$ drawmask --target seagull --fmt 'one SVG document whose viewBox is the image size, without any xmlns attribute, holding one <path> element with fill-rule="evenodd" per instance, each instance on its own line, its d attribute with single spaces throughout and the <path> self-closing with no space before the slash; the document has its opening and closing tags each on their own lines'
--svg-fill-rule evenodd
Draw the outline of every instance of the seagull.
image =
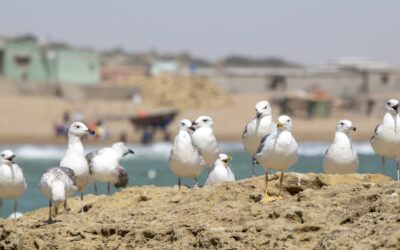
<svg viewBox="0 0 400 250">
<path fill-rule="evenodd" d="M 195 129 L 192 135 L 194 145 L 198 148 L 206 166 L 209 168 L 208 170 L 210 174 L 211 168 L 217 159 L 218 158 L 219 150 L 217 141 L 213 131 L 213 121 L 210 117 L 206 116 L 200 116 L 191 124 Z"/>
<path fill-rule="evenodd" d="M 283 115 L 278 118 L 277 127 L 277 131 L 273 132 L 269 135 L 264 136 L 256 153 L 252 159 L 255 160 L 266 169 L 265 175 L 266 189 L 265 195 L 262 200 L 263 203 L 265 203 L 276 200 L 281 198 L 282 183 L 284 174 L 283 170 L 287 169 L 298 161 L 298 146 L 296 141 L 291 132 L 292 126 L 292 121 L 290 117 L 286 115 Z M 268 169 L 280 170 L 281 172 L 279 191 L 279 197 L 272 197 L 268 195 Z"/>
<path fill-rule="evenodd" d="M 178 186 L 180 191 L 181 181 L 180 177 L 189 177 L 194 179 L 194 190 L 198 185 L 198 177 L 203 170 L 204 162 L 197 147 L 193 143 L 191 134 L 192 132 L 192 123 L 189 119 L 184 119 L 179 122 L 178 127 L 179 131 L 174 140 L 174 143 L 170 155 L 168 165 L 171 170 L 178 178 Z"/>
<path fill-rule="evenodd" d="M 68 133 L 68 147 L 66 152 L 60 163 L 60 166 L 69 168 L 73 170 L 75 175 L 78 189 L 81 193 L 81 210 L 83 213 L 83 192 L 87 185 L 90 179 L 89 167 L 85 155 L 84 149 L 81 141 L 81 137 L 90 134 L 95 134 L 95 132 L 89 129 L 86 125 L 81 122 L 75 122 L 70 125 Z M 65 204 L 67 201 L 65 199 Z"/>
<path fill-rule="evenodd" d="M 126 187 L 128 183 L 128 175 L 125 169 L 119 163 L 122 158 L 123 157 L 129 154 L 134 154 L 133 150 L 128 148 L 123 142 L 116 142 L 111 147 L 107 147 L 97 151 L 87 154 L 86 158 L 89 164 L 89 169 L 91 176 L 94 181 L 94 188 L 96 196 L 97 194 L 97 190 L 96 181 L 105 182 L 107 183 L 107 189 L 109 195 L 110 193 L 110 182 L 117 188 Z"/>
<path fill-rule="evenodd" d="M 73 170 L 69 168 L 63 167 L 54 167 L 46 170 L 43 174 L 39 184 L 39 188 L 42 194 L 46 196 L 49 200 L 49 217 L 47 223 L 53 223 L 51 210 L 53 200 L 55 204 L 55 215 L 57 215 L 59 205 L 64 202 L 64 211 L 68 211 L 66 205 L 66 199 L 72 196 L 78 189 L 75 175 Z"/>
<path fill-rule="evenodd" d="M 215 163 L 213 169 L 210 173 L 208 177 L 205 185 L 208 186 L 214 185 L 218 183 L 230 181 L 235 181 L 235 176 L 230 167 L 229 168 L 229 163 L 232 159 L 233 158 L 223 153 L 218 154 L 218 158 Z"/>
<path fill-rule="evenodd" d="M 245 149 L 252 157 L 256 153 L 258 148 L 260 144 L 261 139 L 265 136 L 275 131 L 276 131 L 276 126 L 272 119 L 272 110 L 270 105 L 268 101 L 261 101 L 256 104 L 255 108 L 256 112 L 256 117 L 251 120 L 246 126 L 242 135 L 242 141 Z M 252 176 L 255 177 L 255 163 L 252 166 Z"/>
<path fill-rule="evenodd" d="M 355 173 L 359 165 L 358 155 L 353 147 L 351 138 L 350 133 L 352 131 L 356 131 L 356 127 L 352 125 L 352 122 L 348 120 L 342 120 L 337 123 L 336 130 L 333 143 L 329 146 L 325 153 L 324 163 L 323 164 L 324 172 L 328 174 L 338 174 Z"/>
<path fill-rule="evenodd" d="M 399 106 L 400 104 L 398 100 L 394 99 L 391 99 L 386 102 L 385 108 L 386 112 L 381 123 L 376 126 L 374 133 L 370 140 L 371 145 L 376 154 L 378 154 L 381 158 L 383 172 L 385 165 L 385 157 L 391 158 L 397 160 L 397 180 L 400 179 L 400 140 L 400 118 L 398 112 L 400 111 Z"/>
<path fill-rule="evenodd" d="M 14 217 L 16 220 L 17 206 L 17 199 L 27 190 L 27 186 L 23 172 L 21 168 L 14 162 L 15 154 L 10 150 L 4 150 L 1 154 L 0 177 L 0 210 L 3 205 L 2 203 L 2 199 L 14 199 Z"/>
</svg>

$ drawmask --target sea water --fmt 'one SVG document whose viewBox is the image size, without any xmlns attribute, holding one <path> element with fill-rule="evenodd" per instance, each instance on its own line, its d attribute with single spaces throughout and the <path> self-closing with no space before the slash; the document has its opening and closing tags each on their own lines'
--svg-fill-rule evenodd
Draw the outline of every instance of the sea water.
<svg viewBox="0 0 400 250">
<path fill-rule="evenodd" d="M 23 169 L 28 186 L 28 190 L 18 201 L 18 211 L 25 212 L 48 206 L 48 200 L 40 192 L 38 186 L 42 173 L 49 167 L 57 166 L 66 149 L 64 146 L 52 145 L 0 145 L 0 150 L 8 149 L 12 149 L 16 156 L 16 163 L 20 165 Z M 167 165 L 169 155 L 172 145 L 169 143 L 156 143 L 148 146 L 136 145 L 129 145 L 135 151 L 135 155 L 130 155 L 123 159 L 122 164 L 126 169 L 129 175 L 129 186 L 153 185 L 160 186 L 172 186 L 177 184 L 177 179 L 169 169 Z M 324 153 L 329 144 L 325 142 L 303 142 L 299 144 L 299 151 L 300 157 L 298 162 L 292 167 L 288 171 L 307 173 L 311 172 L 318 173 L 322 172 L 322 163 Z M 220 143 L 220 151 L 232 155 L 231 167 L 235 174 L 237 179 L 247 178 L 251 176 L 251 156 L 244 151 L 241 142 L 235 143 Z M 357 143 L 354 145 L 359 155 L 360 165 L 358 172 L 363 173 L 382 173 L 380 158 L 374 154 L 369 142 Z M 395 179 L 396 175 L 396 171 L 395 162 L 387 159 L 386 164 L 385 174 Z M 12 212 L 13 200 L 3 200 L 4 206 L 1 212 L 1 217 L 8 217 Z M 98 183 L 97 185 L 99 193 L 106 194 L 107 192 L 106 184 Z M 206 179 L 207 171 L 205 169 L 199 179 L 200 186 L 203 185 Z M 264 170 L 261 166 L 256 166 L 256 175 L 264 175 Z M 182 183 L 189 186 L 193 186 L 193 180 L 183 178 Z M 93 193 L 93 185 L 91 182 L 84 193 Z M 86 151 L 89 152 L 102 147 L 98 146 L 96 147 L 86 147 Z M 117 191 L 113 187 L 112 192 Z"/>
</svg>

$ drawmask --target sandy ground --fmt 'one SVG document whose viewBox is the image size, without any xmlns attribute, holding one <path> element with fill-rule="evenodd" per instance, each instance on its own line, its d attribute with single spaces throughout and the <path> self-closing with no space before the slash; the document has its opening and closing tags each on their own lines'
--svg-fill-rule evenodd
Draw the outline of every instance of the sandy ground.
<svg viewBox="0 0 400 250">
<path fill-rule="evenodd" d="M 53 124 L 60 121 L 64 111 L 69 110 L 72 117 L 75 110 L 81 110 L 85 118 L 91 120 L 110 115 L 124 117 L 135 114 L 139 111 L 144 111 L 164 109 L 169 107 L 155 107 L 148 105 L 136 105 L 129 101 L 107 100 L 90 100 L 84 103 L 46 96 L 21 96 L 8 91 L 0 86 L 0 144 L 15 143 L 65 143 L 65 138 L 56 138 L 53 134 Z M 188 109 L 181 111 L 175 122 L 182 118 L 194 119 L 200 115 L 210 115 L 214 120 L 217 138 L 222 141 L 239 141 L 246 123 L 254 117 L 254 107 L 256 102 L 268 98 L 265 94 L 234 94 L 227 103 L 217 108 Z M 356 113 L 334 112 L 331 118 L 325 119 L 308 119 L 293 117 L 294 125 L 293 132 L 298 140 L 331 140 L 337 121 L 343 118 L 351 119 L 359 130 L 352 136 L 356 140 L 368 140 L 372 134 L 375 127 L 381 119 L 382 112 L 375 112 L 374 116 L 368 117 Z M 117 140 L 121 132 L 127 133 L 129 142 L 139 142 L 140 136 L 126 119 L 116 120 L 106 120 L 105 126 L 114 134 L 106 143 Z M 172 135 L 176 134 L 176 127 L 173 123 L 170 129 Z M 275 117 L 279 116 L 277 108 L 273 107 Z"/>
<path fill-rule="evenodd" d="M 380 249 L 399 249 L 400 241 L 400 182 L 395 182 L 382 175 L 363 175 L 359 174 L 341 175 L 305 174 L 301 176 L 301 186 L 297 187 L 297 174 L 287 173 L 283 183 L 283 199 L 265 204 L 258 202 L 265 186 L 263 176 L 194 190 L 185 187 L 180 191 L 175 187 L 162 187 L 147 186 L 127 188 L 110 196 L 86 196 L 86 214 L 78 214 L 79 202 L 76 198 L 70 200 L 71 211 L 67 214 L 61 210 L 54 224 L 45 224 L 48 214 L 48 209 L 44 208 L 28 213 L 16 221 L 0 220 L 0 249 L 201 249 Z M 270 195 L 276 194 L 279 181 L 274 175 L 270 184 Z"/>
</svg>

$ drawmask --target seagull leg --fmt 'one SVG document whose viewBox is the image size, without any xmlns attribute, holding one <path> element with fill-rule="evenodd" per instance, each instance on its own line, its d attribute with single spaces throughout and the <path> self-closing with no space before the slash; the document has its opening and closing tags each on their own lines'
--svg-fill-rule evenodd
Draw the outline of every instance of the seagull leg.
<svg viewBox="0 0 400 250">
<path fill-rule="evenodd" d="M 47 224 L 49 224 L 53 223 L 51 212 L 52 202 L 50 198 L 49 201 L 49 217 L 47 221 Z"/>
<path fill-rule="evenodd" d="M 381 157 L 382 169 L 383 175 L 385 172 L 385 158 L 383 157 Z"/>
<path fill-rule="evenodd" d="M 17 206 L 17 201 L 15 198 L 14 203 L 14 219 L 18 219 L 16 218 Z"/>
<path fill-rule="evenodd" d="M 198 188 L 198 180 L 196 176 L 194 179 L 194 184 L 193 188 L 194 190 Z"/>
<path fill-rule="evenodd" d="M 252 178 L 256 177 L 255 176 L 255 166 L 257 163 L 257 161 L 254 155 L 252 157 Z"/>
<path fill-rule="evenodd" d="M 82 191 L 80 197 L 81 209 L 81 213 L 84 214 L 83 198 L 84 195 Z"/>
<path fill-rule="evenodd" d="M 109 181 L 107 184 L 107 190 L 109 196 L 111 193 L 111 189 Z"/>
<path fill-rule="evenodd" d="M 265 173 L 265 182 L 266 186 L 265 193 L 263 197 L 260 202 L 264 204 L 271 202 L 276 200 L 277 198 L 273 196 L 269 196 L 268 193 L 268 180 L 269 182 L 268 175 L 268 170 L 266 170 Z"/>
<path fill-rule="evenodd" d="M 95 181 L 93 185 L 94 185 L 94 192 L 96 196 L 98 193 L 98 191 L 97 186 Z"/>
<path fill-rule="evenodd" d="M 281 171 L 280 183 L 279 188 L 279 197 L 281 197 L 282 188 L 283 176 L 284 178 L 284 173 L 285 172 Z"/>
<path fill-rule="evenodd" d="M 70 211 L 70 209 L 68 209 L 67 204 L 67 199 L 65 199 L 64 202 L 64 213 L 66 213 Z"/>
<path fill-rule="evenodd" d="M 67 204 L 67 198 L 65 198 L 64 203 L 64 209 L 65 211 L 69 211 Z"/>
<path fill-rule="evenodd" d="M 179 176 L 178 179 L 178 188 L 180 192 L 181 186 L 181 180 Z"/>
<path fill-rule="evenodd" d="M 400 161 L 398 161 L 396 162 L 397 168 L 397 181 L 399 181 L 400 179 Z"/>
</svg>

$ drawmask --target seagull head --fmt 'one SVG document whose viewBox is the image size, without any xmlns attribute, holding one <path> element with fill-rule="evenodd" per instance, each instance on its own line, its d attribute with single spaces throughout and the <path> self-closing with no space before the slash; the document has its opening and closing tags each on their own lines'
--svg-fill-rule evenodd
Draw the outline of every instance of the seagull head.
<svg viewBox="0 0 400 250">
<path fill-rule="evenodd" d="M 6 149 L 8 150 L 4 150 L 1 154 L 1 159 L 3 163 L 9 164 L 13 164 L 14 163 L 15 153 L 14 155 L 13 151 Z"/>
<path fill-rule="evenodd" d="M 115 150 L 121 151 L 123 156 L 125 156 L 129 154 L 134 154 L 135 152 L 131 149 L 123 142 L 117 142 L 112 145 L 112 148 L 117 149 Z"/>
<path fill-rule="evenodd" d="M 225 166 L 226 167 L 228 167 L 229 163 L 232 159 L 232 157 L 226 154 L 222 153 L 221 152 L 218 156 L 217 161 L 216 163 L 218 164 L 219 163 Z"/>
<path fill-rule="evenodd" d="M 256 115 L 257 119 L 258 119 L 264 116 L 272 115 L 272 110 L 270 105 L 268 101 L 261 101 L 257 103 L 255 107 L 256 113 Z"/>
<path fill-rule="evenodd" d="M 181 130 L 185 130 L 189 132 L 191 132 L 195 129 L 192 126 L 192 122 L 190 120 L 186 119 L 182 119 L 178 124 L 178 129 Z"/>
<path fill-rule="evenodd" d="M 198 128 L 204 127 L 208 127 L 212 128 L 213 126 L 213 121 L 211 117 L 207 116 L 199 116 L 192 124 L 193 127 Z"/>
<path fill-rule="evenodd" d="M 356 127 L 354 126 L 350 120 L 345 120 L 345 119 L 338 122 L 336 127 L 336 131 L 341 132 L 348 133 L 352 131 L 356 131 Z"/>
<path fill-rule="evenodd" d="M 400 111 L 399 106 L 400 102 L 398 100 L 394 99 L 389 99 L 386 104 L 385 107 L 386 110 L 391 113 L 396 114 Z"/>
<path fill-rule="evenodd" d="M 292 125 L 292 120 L 289 116 L 285 115 L 280 115 L 282 116 L 278 117 L 277 125 L 277 129 L 280 130 L 284 130 L 291 131 Z"/>
<path fill-rule="evenodd" d="M 85 135 L 90 134 L 94 135 L 95 133 L 94 131 L 89 129 L 84 123 L 80 122 L 75 122 L 70 125 L 68 133 L 76 136 L 81 137 Z"/>
</svg>

